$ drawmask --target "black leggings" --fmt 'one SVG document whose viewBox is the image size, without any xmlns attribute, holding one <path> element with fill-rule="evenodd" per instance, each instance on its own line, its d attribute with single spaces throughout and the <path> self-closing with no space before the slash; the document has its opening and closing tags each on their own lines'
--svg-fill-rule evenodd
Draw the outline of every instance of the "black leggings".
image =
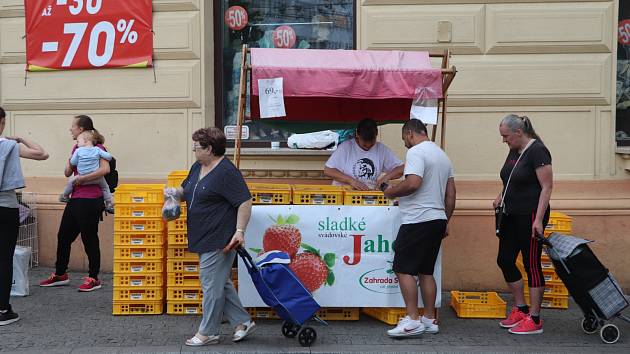
<svg viewBox="0 0 630 354">
<path fill-rule="evenodd" d="M 97 280 L 100 268 L 100 251 L 98 233 L 98 226 L 103 208 L 103 197 L 94 199 L 71 199 L 65 207 L 59 228 L 58 235 L 56 270 L 55 274 L 60 276 L 66 273 L 68 267 L 72 244 L 80 232 L 84 248 L 88 258 L 89 264 L 89 276 Z"/>
<path fill-rule="evenodd" d="M 522 279 L 521 274 L 516 266 L 516 260 L 520 251 L 522 254 L 524 267 L 528 276 L 528 283 L 529 287 L 543 287 L 545 283 L 541 265 L 542 243 L 531 237 L 533 218 L 534 214 L 530 215 L 519 215 L 511 214 L 503 216 L 497 263 L 503 273 L 504 278 L 506 282 L 511 283 Z M 548 209 L 543 220 L 543 227 L 546 227 L 549 217 L 549 209 Z"/>
<path fill-rule="evenodd" d="M 13 280 L 13 257 L 17 241 L 19 230 L 19 213 L 17 208 L 12 208 L 0 207 L 0 310 L 5 310 L 9 309 L 10 294 Z"/>
</svg>

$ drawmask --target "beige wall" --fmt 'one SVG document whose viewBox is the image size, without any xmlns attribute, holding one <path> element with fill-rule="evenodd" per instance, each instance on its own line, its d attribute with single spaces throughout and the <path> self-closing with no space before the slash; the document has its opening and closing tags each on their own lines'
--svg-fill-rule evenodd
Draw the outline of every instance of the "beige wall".
<svg viewBox="0 0 630 354">
<path fill-rule="evenodd" d="M 622 159 L 614 153 L 614 102 L 616 1 L 496 1 L 364 0 L 357 3 L 357 42 L 360 49 L 384 50 L 389 49 L 420 50 L 449 48 L 453 53 L 452 61 L 459 71 L 450 91 L 447 125 L 446 149 L 454 161 L 458 179 L 493 179 L 505 152 L 496 129 L 498 120 L 508 112 L 524 113 L 531 117 L 537 129 L 553 152 L 555 177 L 568 180 L 627 179 L 628 173 L 621 168 Z M 46 163 L 29 164 L 26 173 L 31 176 L 54 176 L 69 146 L 67 131 L 71 115 L 86 112 L 95 118 L 97 127 L 105 133 L 110 147 L 119 158 L 121 175 L 136 178 L 165 176 L 170 170 L 188 167 L 192 158 L 187 142 L 192 131 L 214 121 L 212 7 L 200 0 L 154 0 L 155 53 L 155 83 L 152 69 L 121 69 L 28 73 L 25 87 L 24 23 L 22 1 L 2 0 L 0 4 L 0 102 L 9 112 L 8 133 L 29 135 L 40 139 L 55 157 Z M 382 139 L 403 158 L 405 153 L 398 135 L 399 126 L 382 127 Z M 245 168 L 282 167 L 286 160 L 244 156 Z M 324 158 L 303 158 L 297 169 L 319 169 Z M 449 30 L 438 33 L 438 23 L 444 23 Z M 157 152 L 160 159 L 144 158 Z"/>
<path fill-rule="evenodd" d="M 489 203 L 498 192 L 497 173 L 507 151 L 497 132 L 498 121 L 507 113 L 527 114 L 553 154 L 556 187 L 551 205 L 574 216 L 577 234 L 600 240 L 595 247 L 606 254 L 607 265 L 619 274 L 629 266 L 623 253 L 614 251 L 630 245 L 625 233 L 630 207 L 630 177 L 614 147 L 617 0 L 570 1 L 526 0 L 358 0 L 357 11 L 357 48 L 362 49 L 440 50 L 449 47 L 458 72 L 450 92 L 445 147 L 453 161 L 459 186 L 458 204 L 451 237 L 446 243 L 446 256 L 453 255 L 452 261 L 445 262 L 445 287 L 476 289 L 503 286 L 494 263 L 494 238 L 487 239 L 491 226 Z M 212 8 L 209 2 L 198 0 L 158 0 L 154 2 L 155 76 L 152 69 L 121 69 L 28 73 L 25 87 L 24 21 L 23 0 L 0 0 L 0 102 L 9 112 L 6 134 L 24 135 L 40 141 L 52 155 L 48 162 L 24 162 L 25 175 L 29 176 L 29 188 L 40 193 L 42 264 L 51 265 L 54 258 L 55 236 L 62 207 L 55 200 L 64 182 L 61 172 L 71 144 L 68 131 L 73 114 L 88 113 L 106 136 L 108 146 L 117 157 L 119 173 L 129 181 L 164 178 L 170 170 L 187 168 L 192 162 L 189 137 L 194 130 L 214 122 L 214 74 Z M 244 151 L 242 167 L 251 178 L 318 178 L 327 154 L 284 154 L 261 156 L 259 151 Z M 403 159 L 405 151 L 400 140 L 400 125 L 382 126 L 380 137 Z M 102 249 L 111 249 L 111 218 L 101 225 Z M 464 250 L 484 260 L 474 267 L 458 256 Z M 72 253 L 75 268 L 86 268 L 79 248 Z M 111 251 L 104 251 L 104 269 L 111 269 Z M 630 278 L 621 275 L 623 286 L 630 287 Z"/>
<path fill-rule="evenodd" d="M 105 134 L 107 145 L 118 158 L 120 174 L 126 177 L 162 177 L 171 170 L 185 168 L 192 162 L 189 140 L 192 131 L 206 125 L 204 114 L 206 90 L 212 91 L 214 87 L 206 87 L 205 72 L 206 47 L 212 46 L 212 39 L 204 42 L 204 33 L 212 38 L 211 23 L 207 23 L 210 31 L 204 32 L 204 2 L 199 0 L 154 0 L 154 40 L 155 72 L 151 69 L 116 69 L 49 72 L 24 74 L 25 53 L 23 1 L 1 0 L 0 5 L 0 104 L 10 112 L 6 134 L 29 136 L 41 142 L 51 154 L 52 158 L 44 163 L 25 163 L 25 174 L 29 176 L 58 176 L 72 142 L 69 138 L 68 130 L 73 114 L 86 113 L 95 118 L 95 126 Z M 212 75 L 212 67 L 208 72 Z"/>
</svg>

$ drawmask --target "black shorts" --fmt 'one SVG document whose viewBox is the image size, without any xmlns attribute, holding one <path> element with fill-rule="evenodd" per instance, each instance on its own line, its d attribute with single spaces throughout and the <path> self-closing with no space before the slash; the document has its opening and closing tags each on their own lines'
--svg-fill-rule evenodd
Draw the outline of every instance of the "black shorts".
<svg viewBox="0 0 630 354">
<path fill-rule="evenodd" d="M 446 220 L 432 220 L 430 221 L 413 224 L 402 224 L 399 229 L 396 239 L 393 244 L 394 256 L 393 268 L 394 272 L 411 275 L 432 275 L 440 248 L 442 240 L 446 230 Z"/>
</svg>

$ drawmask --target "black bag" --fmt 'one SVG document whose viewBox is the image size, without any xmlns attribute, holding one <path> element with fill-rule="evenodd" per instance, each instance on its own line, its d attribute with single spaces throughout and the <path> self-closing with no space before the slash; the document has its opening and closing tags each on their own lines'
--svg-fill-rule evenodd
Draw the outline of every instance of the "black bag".
<svg viewBox="0 0 630 354">
<path fill-rule="evenodd" d="M 104 176 L 105 179 L 109 187 L 111 193 L 114 193 L 116 188 L 118 185 L 118 173 L 116 169 L 116 160 L 113 156 L 112 158 L 109 162 L 110 168 L 110 172 Z"/>
</svg>

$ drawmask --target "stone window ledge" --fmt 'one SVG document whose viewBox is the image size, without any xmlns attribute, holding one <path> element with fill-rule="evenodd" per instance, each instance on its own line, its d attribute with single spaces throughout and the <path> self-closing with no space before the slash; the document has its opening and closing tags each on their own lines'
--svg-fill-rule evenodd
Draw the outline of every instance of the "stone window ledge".
<svg viewBox="0 0 630 354">
<path fill-rule="evenodd" d="M 331 150 L 316 150 L 302 149 L 280 148 L 276 149 L 266 148 L 241 148 L 241 156 L 330 156 L 333 151 Z M 234 148 L 228 148 L 225 155 L 230 157 L 234 155 Z"/>
</svg>

